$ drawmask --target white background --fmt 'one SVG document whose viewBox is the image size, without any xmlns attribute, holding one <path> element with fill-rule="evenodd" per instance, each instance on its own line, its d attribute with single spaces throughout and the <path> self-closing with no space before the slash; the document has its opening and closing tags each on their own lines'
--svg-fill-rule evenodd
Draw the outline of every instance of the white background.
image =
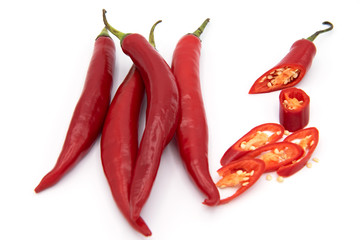
<svg viewBox="0 0 360 240">
<path fill-rule="evenodd" d="M 141 1 L 33 1 L 8 1 L 1 3 L 0 86 L 1 117 L 0 122 L 0 239 L 145 239 L 127 224 L 114 203 L 101 167 L 99 139 L 86 157 L 55 186 L 37 195 L 33 190 L 41 179 L 54 165 L 61 148 L 74 107 L 81 93 L 95 38 L 103 26 L 101 15 L 102 8 L 108 9 L 108 21 L 116 28 L 125 32 L 137 32 L 147 36 L 151 25 L 159 19 L 164 20 L 155 30 L 157 49 L 170 65 L 173 50 L 180 37 L 195 30 L 208 16 L 211 20 L 202 36 L 201 81 L 210 132 L 209 147 L 210 172 L 215 182 L 219 179 L 216 172 L 220 165 L 219 160 L 226 149 L 254 126 L 267 122 L 278 122 L 278 92 L 249 96 L 248 91 L 257 77 L 274 65 L 286 54 L 294 41 L 308 36 L 324 27 L 321 23 L 327 20 L 334 24 L 334 30 L 319 36 L 315 41 L 317 52 L 311 69 L 299 85 L 311 98 L 311 114 L 309 126 L 318 127 L 320 134 L 320 141 L 314 156 L 321 160 L 279 184 L 276 180 L 266 181 L 264 176 L 248 191 L 229 204 L 212 208 L 202 205 L 203 197 L 194 186 L 185 171 L 173 142 L 165 149 L 157 178 L 142 215 L 153 233 L 152 239 L 314 239 L 319 238 L 360 239 L 359 224 L 360 209 L 359 184 L 359 81 L 360 28 L 359 1 L 284 1 L 169 1 L 163 0 Z M 122 53 L 118 41 L 114 39 L 118 49 L 113 94 L 131 66 L 129 58 Z"/>
</svg>

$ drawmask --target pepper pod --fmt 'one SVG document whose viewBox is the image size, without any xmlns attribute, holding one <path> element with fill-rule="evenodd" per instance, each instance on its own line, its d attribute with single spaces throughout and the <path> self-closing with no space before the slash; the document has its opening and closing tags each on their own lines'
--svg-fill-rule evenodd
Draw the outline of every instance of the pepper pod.
<svg viewBox="0 0 360 240">
<path fill-rule="evenodd" d="M 310 97 L 302 90 L 298 88 L 289 88 L 281 91 L 279 97 L 280 105 L 279 116 L 280 124 L 283 125 L 286 130 L 293 132 L 303 128 L 307 125 L 309 121 L 310 109 Z"/>
<path fill-rule="evenodd" d="M 329 26 L 329 28 L 315 32 L 315 33 L 306 39 L 301 39 L 295 42 L 291 47 L 289 52 L 279 63 L 259 77 L 255 82 L 251 88 L 248 94 L 253 94 L 270 92 L 287 88 L 292 87 L 299 83 L 305 75 L 310 68 L 312 64 L 313 59 L 316 53 L 316 48 L 313 42 L 318 35 L 325 32 L 329 31 L 333 29 L 332 23 L 326 21 L 322 23 Z"/>
</svg>

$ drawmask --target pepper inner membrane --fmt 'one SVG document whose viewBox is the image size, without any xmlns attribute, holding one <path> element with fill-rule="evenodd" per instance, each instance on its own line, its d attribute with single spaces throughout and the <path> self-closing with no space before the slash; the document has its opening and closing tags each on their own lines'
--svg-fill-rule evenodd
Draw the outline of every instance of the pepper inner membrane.
<svg viewBox="0 0 360 240">
<path fill-rule="evenodd" d="M 270 131 L 257 131 L 252 137 L 252 138 L 247 141 L 243 141 L 240 143 L 240 147 L 241 149 L 246 151 L 253 150 L 264 145 L 268 143 L 271 137 L 274 133 Z M 277 132 L 274 134 L 280 135 L 281 133 L 281 131 Z"/>
<path fill-rule="evenodd" d="M 223 178 L 219 180 L 216 184 L 219 188 L 233 187 L 244 186 L 248 185 L 251 177 L 254 173 L 254 169 L 250 172 L 245 171 L 245 170 L 240 169 L 233 172 L 222 176 Z"/>
<path fill-rule="evenodd" d="M 261 82 L 263 82 L 267 79 L 267 86 L 270 88 L 278 86 L 286 85 L 292 82 L 299 77 L 300 71 L 300 70 L 295 68 L 289 67 L 283 67 L 274 70 L 267 75 L 262 78 Z"/>
<path fill-rule="evenodd" d="M 302 107 L 302 106 L 304 102 L 303 100 L 300 100 L 296 98 L 297 97 L 292 98 L 286 95 L 285 94 L 285 98 L 283 102 L 284 107 L 290 110 L 294 110 Z"/>
</svg>

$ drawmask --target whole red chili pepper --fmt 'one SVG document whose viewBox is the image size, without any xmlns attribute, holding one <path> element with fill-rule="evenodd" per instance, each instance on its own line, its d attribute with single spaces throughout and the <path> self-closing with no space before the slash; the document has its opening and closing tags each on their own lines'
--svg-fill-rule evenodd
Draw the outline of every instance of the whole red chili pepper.
<svg viewBox="0 0 360 240">
<path fill-rule="evenodd" d="M 282 90 L 279 96 L 280 105 L 279 116 L 280 123 L 281 123 L 287 131 L 293 132 L 303 128 L 307 125 L 309 121 L 310 107 L 310 99 L 308 95 L 302 90 L 298 88 L 293 87 Z"/>
<path fill-rule="evenodd" d="M 291 87 L 299 83 L 306 73 L 310 68 L 314 57 L 316 52 L 316 48 L 313 42 L 318 35 L 325 32 L 329 31 L 333 29 L 332 23 L 326 21 L 322 23 L 331 26 L 324 30 L 318 31 L 311 36 L 306 39 L 302 39 L 295 42 L 290 49 L 289 53 L 274 67 L 269 70 L 256 80 L 249 92 L 250 94 L 263 93 L 274 91 L 286 88 Z"/>
<path fill-rule="evenodd" d="M 105 14 L 105 9 L 103 12 L 104 22 L 109 31 L 120 39 L 123 52 L 130 57 L 138 69 L 144 81 L 147 98 L 147 119 L 144 132 L 141 140 L 132 180 L 130 191 L 130 200 L 131 216 L 134 221 L 139 218 L 141 210 L 149 196 L 158 170 L 162 153 L 165 147 L 173 137 L 177 127 L 179 115 L 179 95 L 178 90 L 173 73 L 168 65 L 158 52 L 154 48 L 144 37 L 138 34 L 125 34 L 115 29 L 108 24 Z"/>
<path fill-rule="evenodd" d="M 131 220 L 130 211 L 129 196 L 132 177 L 132 172 L 134 168 L 138 149 L 138 125 L 139 117 L 142 101 L 144 94 L 144 85 L 139 72 L 134 64 L 118 89 L 110 105 L 108 113 L 103 128 L 101 140 L 101 156 L 103 169 L 109 184 L 114 200 L 128 222 L 139 232 L 146 236 L 151 236 L 151 231 L 140 216 L 136 221 Z M 159 20 L 152 28 L 150 32 L 150 43 L 155 47 L 153 35 L 154 30 Z"/>
<path fill-rule="evenodd" d="M 181 157 L 190 175 L 197 186 L 208 198 L 202 203 L 212 206 L 218 204 L 220 200 L 219 192 L 213 181 L 209 172 L 208 159 L 208 131 L 205 111 L 201 91 L 199 72 L 199 66 L 201 43 L 200 36 L 210 19 L 206 19 L 203 23 L 194 33 L 183 36 L 178 42 L 173 54 L 172 63 L 172 70 L 175 76 L 179 90 L 180 100 L 180 120 L 176 135 Z"/>
<path fill-rule="evenodd" d="M 113 73 L 115 61 L 115 46 L 113 41 L 108 34 L 105 27 L 96 40 L 93 55 L 88 70 L 84 87 L 81 95 L 75 108 L 65 140 L 64 144 L 55 166 L 41 181 L 39 185 L 34 189 L 37 193 L 55 184 L 63 177 L 65 173 L 73 167 L 89 150 L 101 131 L 108 108 L 111 96 L 111 90 L 113 78 Z"/>
</svg>

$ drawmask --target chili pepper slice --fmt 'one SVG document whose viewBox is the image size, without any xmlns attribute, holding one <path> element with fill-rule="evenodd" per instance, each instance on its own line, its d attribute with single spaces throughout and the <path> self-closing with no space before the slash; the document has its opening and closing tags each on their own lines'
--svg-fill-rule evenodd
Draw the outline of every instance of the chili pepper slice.
<svg viewBox="0 0 360 240">
<path fill-rule="evenodd" d="M 279 116 L 280 122 L 284 127 L 286 129 L 291 132 L 294 132 L 305 127 L 309 123 L 310 105 L 310 99 L 308 95 L 302 90 L 298 88 L 290 88 L 282 90 L 279 96 L 280 106 Z"/>
<path fill-rule="evenodd" d="M 250 188 L 260 177 L 264 173 L 265 167 L 265 162 L 259 159 L 247 159 L 243 160 L 237 160 L 230 163 L 224 166 L 217 171 L 222 178 L 216 184 L 219 188 L 234 187 L 239 187 L 237 191 L 232 195 L 226 198 L 220 200 L 220 204 L 224 204 L 229 202 L 237 197 Z"/>
<path fill-rule="evenodd" d="M 88 70 L 83 90 L 75 108 L 62 149 L 54 167 L 48 174 L 44 176 L 39 185 L 35 188 L 35 192 L 37 193 L 56 184 L 76 163 L 80 161 L 89 150 L 101 131 L 108 108 L 111 97 L 111 89 L 112 85 L 115 60 L 115 46 L 105 27 L 96 39 L 93 53 Z"/>
<path fill-rule="evenodd" d="M 317 31 L 311 36 L 306 39 L 302 39 L 295 42 L 291 47 L 289 52 L 277 65 L 266 72 L 258 78 L 250 89 L 249 94 L 265 93 L 291 87 L 299 83 L 305 75 L 310 68 L 314 57 L 316 53 L 316 48 L 313 42 L 318 35 L 325 32 L 329 31 L 333 29 L 332 23 L 326 21 L 322 23 L 329 26 L 329 27 L 323 30 Z"/>
<path fill-rule="evenodd" d="M 282 125 L 275 123 L 266 123 L 255 127 L 248 132 L 230 147 L 224 154 L 220 161 L 222 166 L 223 166 L 234 160 L 235 160 L 249 152 L 267 144 L 275 142 L 282 138 L 285 129 Z"/>
<path fill-rule="evenodd" d="M 304 151 L 300 146 L 294 143 L 288 142 L 278 142 L 274 143 L 268 144 L 249 152 L 238 159 L 238 160 L 247 159 L 251 159 L 255 158 L 263 160 L 265 163 L 265 172 L 269 172 L 277 170 L 280 167 L 298 159 L 303 155 Z"/>
<path fill-rule="evenodd" d="M 177 127 L 179 116 L 179 94 L 174 75 L 166 62 L 148 41 L 144 37 L 139 34 L 125 34 L 117 30 L 110 26 L 106 19 L 106 11 L 103 9 L 103 20 L 108 30 L 120 39 L 122 49 L 124 53 L 130 57 L 138 69 L 144 82 L 147 98 L 147 119 L 144 132 L 141 140 L 136 162 L 133 173 L 133 178 L 130 190 L 130 202 L 131 216 L 133 220 L 138 219 L 141 211 L 150 194 L 159 166 L 162 153 L 164 149 L 173 137 Z"/>
<path fill-rule="evenodd" d="M 101 157 L 103 169 L 111 190 L 114 199 L 118 207 L 126 219 L 133 228 L 146 236 L 151 236 L 151 231 L 140 216 L 135 222 L 130 218 L 130 209 L 129 196 L 132 177 L 132 172 L 134 168 L 138 149 L 138 124 L 140 111 L 144 94 L 144 85 L 139 72 L 135 66 L 133 65 L 122 83 L 119 87 L 110 105 L 108 113 L 103 128 L 101 140 Z M 155 49 L 154 30 L 159 21 L 152 26 L 149 37 L 149 41 Z"/>
<path fill-rule="evenodd" d="M 318 129 L 314 127 L 309 127 L 311 128 L 301 129 L 293 133 L 284 139 L 285 142 L 292 142 L 297 144 L 304 149 L 304 153 L 299 159 L 281 167 L 277 170 L 277 174 L 284 177 L 288 177 L 294 174 L 303 168 L 311 157 L 317 146 L 319 139 L 319 133 Z"/>
<path fill-rule="evenodd" d="M 208 130 L 204 105 L 201 93 L 199 70 L 199 64 L 201 48 L 201 43 L 200 36 L 210 19 L 206 19 L 203 23 L 194 33 L 183 36 L 177 44 L 173 54 L 172 63 L 172 70 L 178 85 L 180 100 L 180 121 L 177 129 L 176 136 L 180 154 L 188 172 L 197 186 L 208 198 L 203 203 L 210 206 L 217 205 L 220 199 L 218 190 L 213 181 L 209 172 L 208 159 Z"/>
</svg>

